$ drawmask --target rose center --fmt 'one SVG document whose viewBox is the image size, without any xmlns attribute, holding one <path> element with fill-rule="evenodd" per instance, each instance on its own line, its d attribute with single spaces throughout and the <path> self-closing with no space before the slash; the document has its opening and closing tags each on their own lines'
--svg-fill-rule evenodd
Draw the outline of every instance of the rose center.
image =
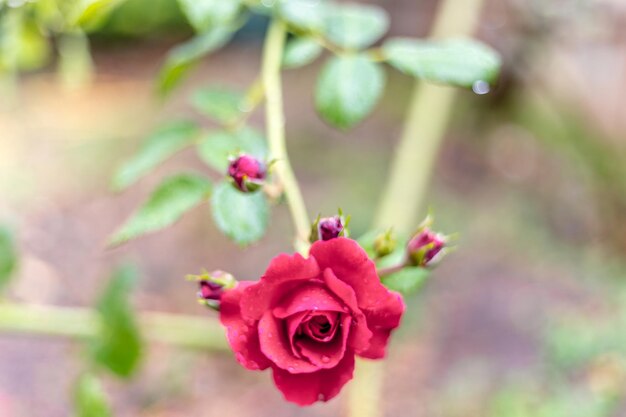
<svg viewBox="0 0 626 417">
<path fill-rule="evenodd" d="M 312 316 L 302 324 L 301 331 L 310 338 L 322 342 L 327 342 L 332 340 L 336 332 L 339 319 L 336 314 L 331 315 L 325 314 Z"/>
</svg>

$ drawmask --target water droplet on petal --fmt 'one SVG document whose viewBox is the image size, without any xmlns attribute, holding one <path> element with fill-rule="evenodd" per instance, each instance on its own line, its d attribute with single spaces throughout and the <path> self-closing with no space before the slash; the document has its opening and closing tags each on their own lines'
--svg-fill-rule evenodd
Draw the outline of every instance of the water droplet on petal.
<svg viewBox="0 0 626 417">
<path fill-rule="evenodd" d="M 329 357 L 326 355 L 322 355 L 321 358 L 322 362 L 326 363 L 330 362 L 330 357 Z"/>
</svg>

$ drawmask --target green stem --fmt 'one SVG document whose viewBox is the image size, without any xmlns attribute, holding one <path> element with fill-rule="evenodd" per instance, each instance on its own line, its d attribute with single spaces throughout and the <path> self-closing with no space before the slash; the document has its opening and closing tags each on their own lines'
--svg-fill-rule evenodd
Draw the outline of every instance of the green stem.
<svg viewBox="0 0 626 417">
<path fill-rule="evenodd" d="M 409 233 L 417 225 L 424 199 L 445 130 L 448 123 L 456 94 L 454 89 L 417 82 L 413 94 L 402 134 L 396 149 L 389 178 L 385 187 L 374 224 L 375 229 L 386 229 L 392 226 L 396 232 Z M 357 363 L 356 375 L 349 389 L 347 417 L 379 417 L 383 415 L 381 400 L 384 376 L 383 362 L 377 362 L 359 359 Z M 464 36 L 472 33 L 475 29 L 482 6 L 483 0 L 467 0 L 461 5 L 456 0 L 445 0 L 441 5 L 432 33 L 433 37 L 456 35 Z"/>
<path fill-rule="evenodd" d="M 0 333 L 31 334 L 88 339 L 98 336 L 101 328 L 101 319 L 96 311 L 84 308 L 43 306 L 7 303 L 0 303 Z M 139 313 L 138 320 L 141 334 L 149 341 L 196 349 L 221 350 L 228 350 L 223 330 L 217 321 L 202 317 L 168 314 L 152 312 Z"/>
<path fill-rule="evenodd" d="M 274 166 L 274 173 L 282 186 L 291 214 L 295 229 L 296 236 L 294 245 L 299 252 L 304 253 L 308 252 L 308 237 L 310 229 L 310 221 L 299 186 L 296 179 L 287 153 L 285 137 L 285 122 L 284 118 L 281 79 L 281 64 L 286 35 L 286 26 L 284 22 L 274 18 L 269 27 L 265 41 L 262 66 L 262 77 L 266 95 L 266 122 L 267 134 L 271 156 L 276 162 Z"/>
<path fill-rule="evenodd" d="M 432 173 L 434 165 L 451 111 L 455 93 L 454 88 L 423 84 L 416 86 L 414 95 L 411 102 L 405 128 L 397 146 L 394 160 L 375 223 L 375 228 L 385 228 L 393 226 L 395 230 L 401 233 L 409 233 L 417 225 L 424 198 Z"/>
</svg>

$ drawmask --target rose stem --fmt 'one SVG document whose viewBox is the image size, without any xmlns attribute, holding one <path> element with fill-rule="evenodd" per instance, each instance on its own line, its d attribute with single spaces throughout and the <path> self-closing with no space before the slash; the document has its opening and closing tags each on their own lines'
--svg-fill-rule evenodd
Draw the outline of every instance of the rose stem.
<svg viewBox="0 0 626 417">
<path fill-rule="evenodd" d="M 286 24 L 279 19 L 272 19 L 266 35 L 262 61 L 262 78 L 266 94 L 266 123 L 267 135 L 270 151 L 270 159 L 276 160 L 274 167 L 274 173 L 282 186 L 293 221 L 296 234 L 294 244 L 295 248 L 303 254 L 307 254 L 309 246 L 307 238 L 310 230 L 310 221 L 300 189 L 291 166 L 286 147 L 281 78 L 281 64 L 286 35 Z"/>
<path fill-rule="evenodd" d="M 396 148 L 389 176 L 382 195 L 374 225 L 374 229 L 386 229 L 390 227 L 401 233 L 410 233 L 419 218 L 419 214 L 444 133 L 449 120 L 456 92 L 454 88 L 416 82 L 401 137 Z M 384 374 L 384 362 L 358 359 L 354 378 L 349 389 L 347 409 L 349 417 L 379 417 L 383 415 L 381 402 Z M 477 26 L 483 0 L 468 0 L 461 2 L 454 0 L 446 0 L 442 2 L 431 33 L 431 37 L 462 36 L 471 34 Z"/>
<path fill-rule="evenodd" d="M 89 339 L 98 336 L 101 326 L 100 317 L 96 311 L 86 308 L 42 306 L 36 305 L 5 303 L 0 303 L 0 331 L 18 334 L 22 333 L 64 337 Z M 207 350 L 227 350 L 228 348 L 221 325 L 217 321 L 197 316 L 180 315 L 152 312 L 138 313 L 138 323 L 141 334 L 147 341 L 162 343 L 188 348 Z"/>
</svg>

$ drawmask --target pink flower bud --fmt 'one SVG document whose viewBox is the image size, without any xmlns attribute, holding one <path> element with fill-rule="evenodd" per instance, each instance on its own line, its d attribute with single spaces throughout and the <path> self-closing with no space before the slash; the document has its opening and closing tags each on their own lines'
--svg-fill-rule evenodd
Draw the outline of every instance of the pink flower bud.
<svg viewBox="0 0 626 417">
<path fill-rule="evenodd" d="M 320 219 L 317 226 L 318 240 L 326 241 L 341 236 L 344 229 L 344 225 L 342 223 L 341 216 L 334 216 Z"/>
<path fill-rule="evenodd" d="M 416 235 L 408 242 L 407 249 L 410 262 L 415 266 L 427 267 L 428 266 L 433 266 L 444 254 L 443 250 L 446 244 L 446 238 L 444 235 L 433 232 L 425 227 L 420 229 Z"/>
<path fill-rule="evenodd" d="M 219 284 L 206 281 L 199 281 L 199 288 L 198 297 L 206 301 L 213 300 L 217 300 L 219 301 L 223 292 L 223 286 Z"/>
<path fill-rule="evenodd" d="M 219 310 L 222 295 L 227 291 L 235 287 L 237 282 L 233 276 L 223 271 L 218 270 L 210 273 L 205 272 L 205 273 L 198 275 L 187 275 L 187 279 L 198 283 L 198 291 L 197 296 L 200 303 L 214 309 Z"/>
<path fill-rule="evenodd" d="M 266 177 L 267 171 L 265 164 L 254 157 L 246 154 L 241 154 L 230 162 L 228 169 L 228 174 L 232 179 L 236 188 L 243 192 L 253 192 L 259 189 Z"/>
</svg>

